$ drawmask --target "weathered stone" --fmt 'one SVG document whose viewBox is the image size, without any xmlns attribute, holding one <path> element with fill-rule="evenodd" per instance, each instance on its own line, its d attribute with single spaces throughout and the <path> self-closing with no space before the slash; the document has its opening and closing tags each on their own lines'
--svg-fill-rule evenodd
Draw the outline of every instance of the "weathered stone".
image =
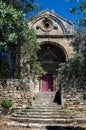
<svg viewBox="0 0 86 130">
<path fill-rule="evenodd" d="M 41 51 L 39 55 L 39 60 L 41 63 L 45 71 L 47 72 L 48 76 L 51 74 L 52 80 L 52 85 L 47 83 L 50 83 L 50 81 L 46 81 L 46 84 L 48 84 L 46 88 L 49 86 L 52 86 L 52 90 L 55 91 L 59 92 L 59 97 L 57 98 L 61 98 L 61 102 L 63 106 L 64 105 L 68 106 L 73 104 L 75 105 L 86 104 L 86 100 L 83 100 L 83 94 L 85 94 L 86 87 L 78 87 L 68 85 L 66 88 L 66 86 L 61 88 L 61 90 L 58 86 L 58 67 L 59 63 L 67 61 L 68 59 L 73 57 L 74 53 L 73 48 L 70 44 L 74 35 L 74 25 L 69 21 L 56 14 L 55 15 L 52 11 L 46 10 L 29 20 L 27 22 L 29 26 L 29 28 L 33 28 L 36 32 L 37 37 L 39 44 L 41 48 Z M 23 66 L 23 62 L 24 64 L 29 60 L 30 56 L 25 52 L 23 44 L 21 47 L 19 45 L 19 50 L 21 49 L 21 51 L 16 56 L 16 60 L 19 60 L 17 59 L 18 55 L 20 59 L 21 75 L 21 79 L 9 79 L 0 81 L 0 101 L 5 98 L 7 98 L 13 101 L 15 107 L 23 107 L 23 105 L 27 105 L 28 103 L 32 103 L 32 97 L 37 93 L 38 93 L 43 90 L 42 85 L 43 81 L 43 77 L 38 80 L 37 78 L 33 79 L 29 74 L 30 74 L 30 68 L 29 63 L 27 66 Z M 16 49 L 17 52 L 18 50 L 18 45 Z M 17 74 L 19 72 L 18 70 Z M 43 101 L 44 100 L 40 101 L 43 102 Z M 47 79 L 48 80 L 49 76 Z"/>
</svg>

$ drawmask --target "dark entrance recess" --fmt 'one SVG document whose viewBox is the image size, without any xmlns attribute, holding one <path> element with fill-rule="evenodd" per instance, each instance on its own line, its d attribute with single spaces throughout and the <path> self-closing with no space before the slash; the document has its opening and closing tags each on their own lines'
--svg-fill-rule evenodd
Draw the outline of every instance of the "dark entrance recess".
<svg viewBox="0 0 86 130">
<path fill-rule="evenodd" d="M 56 75 L 57 77 L 58 73 L 58 67 L 59 63 L 65 62 L 66 61 L 66 57 L 64 52 L 62 48 L 58 45 L 56 45 L 50 42 L 45 42 L 45 44 L 41 44 L 40 48 L 41 46 L 41 48 L 38 52 L 38 59 L 40 62 L 43 68 L 46 72 L 47 74 L 42 77 L 42 83 L 41 90 L 44 91 L 53 91 L 53 74 L 54 76 Z M 58 98 L 59 101 L 56 100 L 57 97 L 60 97 L 59 91 L 58 94 L 57 92 L 55 98 L 54 102 L 58 102 L 56 103 L 60 104 L 60 99 Z"/>
<path fill-rule="evenodd" d="M 41 46 L 41 48 L 38 52 L 38 58 L 39 56 L 38 60 L 40 61 L 43 68 L 48 74 L 56 75 L 57 73 L 59 63 L 65 62 L 66 61 L 66 57 L 64 52 L 61 47 L 58 46 L 53 44 L 54 43 L 48 43 L 48 42 L 45 44 L 41 44 L 40 48 Z"/>
<path fill-rule="evenodd" d="M 75 127 L 70 126 L 66 127 L 62 126 L 48 126 L 47 125 L 46 130 L 85 130 L 85 128 Z"/>
<path fill-rule="evenodd" d="M 45 44 L 41 44 L 40 48 L 41 46 L 41 48 L 38 52 L 38 59 L 40 62 L 43 68 L 46 72 L 47 74 L 42 77 L 42 85 L 41 87 L 42 91 L 53 91 L 53 74 L 54 76 L 56 75 L 57 77 L 58 73 L 58 67 L 59 63 L 65 62 L 66 61 L 66 57 L 64 52 L 61 47 L 50 42 L 45 42 Z M 60 94 L 55 95 L 57 96 Z M 55 100 L 56 102 L 56 99 Z"/>
<path fill-rule="evenodd" d="M 58 103 L 56 104 L 61 105 L 61 95 L 60 97 L 61 93 L 60 95 L 60 90 L 58 90 L 55 95 L 54 101 L 52 102 Z"/>
</svg>

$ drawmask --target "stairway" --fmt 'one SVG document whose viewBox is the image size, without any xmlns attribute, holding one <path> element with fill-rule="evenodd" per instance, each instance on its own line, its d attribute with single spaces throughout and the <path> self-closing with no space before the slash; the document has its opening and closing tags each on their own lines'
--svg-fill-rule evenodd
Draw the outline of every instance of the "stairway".
<svg viewBox="0 0 86 130">
<path fill-rule="evenodd" d="M 68 126 L 73 125 L 75 124 L 73 123 L 82 122 L 81 113 L 75 112 L 68 108 L 63 107 L 56 102 L 58 100 L 54 99 L 56 98 L 56 92 L 41 92 L 39 93 L 35 96 L 35 100 L 33 100 L 33 103 L 31 108 L 29 109 L 22 109 L 22 111 L 20 112 L 18 112 L 12 115 L 11 119 L 15 121 L 16 121 L 16 125 L 21 126 L 29 127 L 34 128 L 46 128 L 48 126 L 59 126 L 59 125 L 63 126 L 70 125 Z M 83 122 L 86 122 L 86 119 L 83 119 Z"/>
</svg>

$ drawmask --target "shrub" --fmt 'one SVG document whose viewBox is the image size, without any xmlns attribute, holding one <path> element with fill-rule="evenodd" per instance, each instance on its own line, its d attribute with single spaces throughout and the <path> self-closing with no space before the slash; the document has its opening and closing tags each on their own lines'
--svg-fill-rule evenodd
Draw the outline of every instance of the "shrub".
<svg viewBox="0 0 86 130">
<path fill-rule="evenodd" d="M 12 103 L 11 100 L 5 99 L 1 101 L 1 106 L 4 108 L 10 109 L 8 108 L 12 107 Z"/>
<path fill-rule="evenodd" d="M 32 109 L 32 105 L 29 105 L 29 103 L 26 107 L 26 109 Z"/>
<path fill-rule="evenodd" d="M 15 112 L 16 112 L 16 108 L 11 108 L 10 113 L 11 114 Z"/>
<path fill-rule="evenodd" d="M 83 94 L 83 99 L 86 100 L 86 94 Z"/>
<path fill-rule="evenodd" d="M 33 100 L 35 100 L 35 96 L 33 96 Z"/>
</svg>

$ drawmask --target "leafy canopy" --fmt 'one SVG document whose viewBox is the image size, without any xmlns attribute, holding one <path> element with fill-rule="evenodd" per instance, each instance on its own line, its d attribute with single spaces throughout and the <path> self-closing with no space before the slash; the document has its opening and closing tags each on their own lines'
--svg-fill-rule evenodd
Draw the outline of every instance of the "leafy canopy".
<svg viewBox="0 0 86 130">
<path fill-rule="evenodd" d="M 86 49 L 85 51 L 86 45 L 86 28 L 85 30 L 86 24 L 86 2 L 83 2 L 83 0 L 81 1 L 77 0 L 79 1 L 75 1 L 78 2 L 78 7 L 70 8 L 70 12 L 73 13 L 79 13 L 81 14 L 81 18 L 79 20 L 78 18 L 78 23 L 80 26 L 78 29 L 77 28 L 72 41 L 71 44 L 73 46 L 75 54 L 73 57 L 73 58 L 70 59 L 64 63 L 59 65 L 59 69 L 58 73 L 59 77 L 59 81 L 61 85 L 65 83 L 65 85 L 75 86 L 76 85 L 78 87 L 82 87 L 83 85 L 83 88 L 86 84 Z M 72 1 L 74 0 L 70 0 Z"/>
<path fill-rule="evenodd" d="M 24 36 L 23 35 L 23 31 L 25 27 L 25 25 L 22 21 L 23 17 L 23 13 L 22 11 L 18 11 L 15 7 L 14 9 L 12 5 L 8 6 L 3 2 L 0 2 L 0 47 L 5 47 L 9 44 L 18 44 L 20 41 L 21 43 Z"/>
<path fill-rule="evenodd" d="M 0 3 L 0 48 L 3 49 L 1 48 L 6 49 L 10 44 L 10 46 L 23 45 L 25 44 L 27 49 L 27 52 L 29 56 L 29 62 L 26 62 L 25 66 L 22 67 L 24 67 L 28 64 L 29 64 L 31 69 L 31 73 L 36 73 L 36 72 L 40 73 L 42 70 L 41 66 L 39 62 L 37 60 L 37 52 L 39 48 L 39 43 L 37 42 L 36 35 L 33 29 L 29 29 L 27 22 L 25 22 L 23 21 L 24 15 L 24 13 L 31 11 L 38 8 L 36 4 L 34 4 L 34 0 L 3 0 L 3 1 L 1 0 Z M 7 65 L 8 67 L 10 63 Z M 6 68 L 2 70 L 6 70 Z M 8 68 L 7 73 L 9 70 Z M 11 61 L 7 60 L 9 61 L 7 63 Z M 41 71 L 38 70 L 40 70 L 41 68 Z"/>
<path fill-rule="evenodd" d="M 79 5 L 72 8 L 70 8 L 70 12 L 72 13 L 81 14 L 81 18 L 77 20 L 78 24 L 81 26 L 86 26 L 86 2 L 83 0 L 76 0 L 76 1 L 78 4 Z M 73 1 L 74 0 L 72 0 L 72 1 Z"/>
<path fill-rule="evenodd" d="M 7 4 L 5 5 L 11 6 L 11 5 L 15 8 L 20 11 L 23 11 L 25 13 L 35 10 L 37 10 L 39 7 L 37 3 L 33 0 L 0 0 L 3 2 Z"/>
</svg>

